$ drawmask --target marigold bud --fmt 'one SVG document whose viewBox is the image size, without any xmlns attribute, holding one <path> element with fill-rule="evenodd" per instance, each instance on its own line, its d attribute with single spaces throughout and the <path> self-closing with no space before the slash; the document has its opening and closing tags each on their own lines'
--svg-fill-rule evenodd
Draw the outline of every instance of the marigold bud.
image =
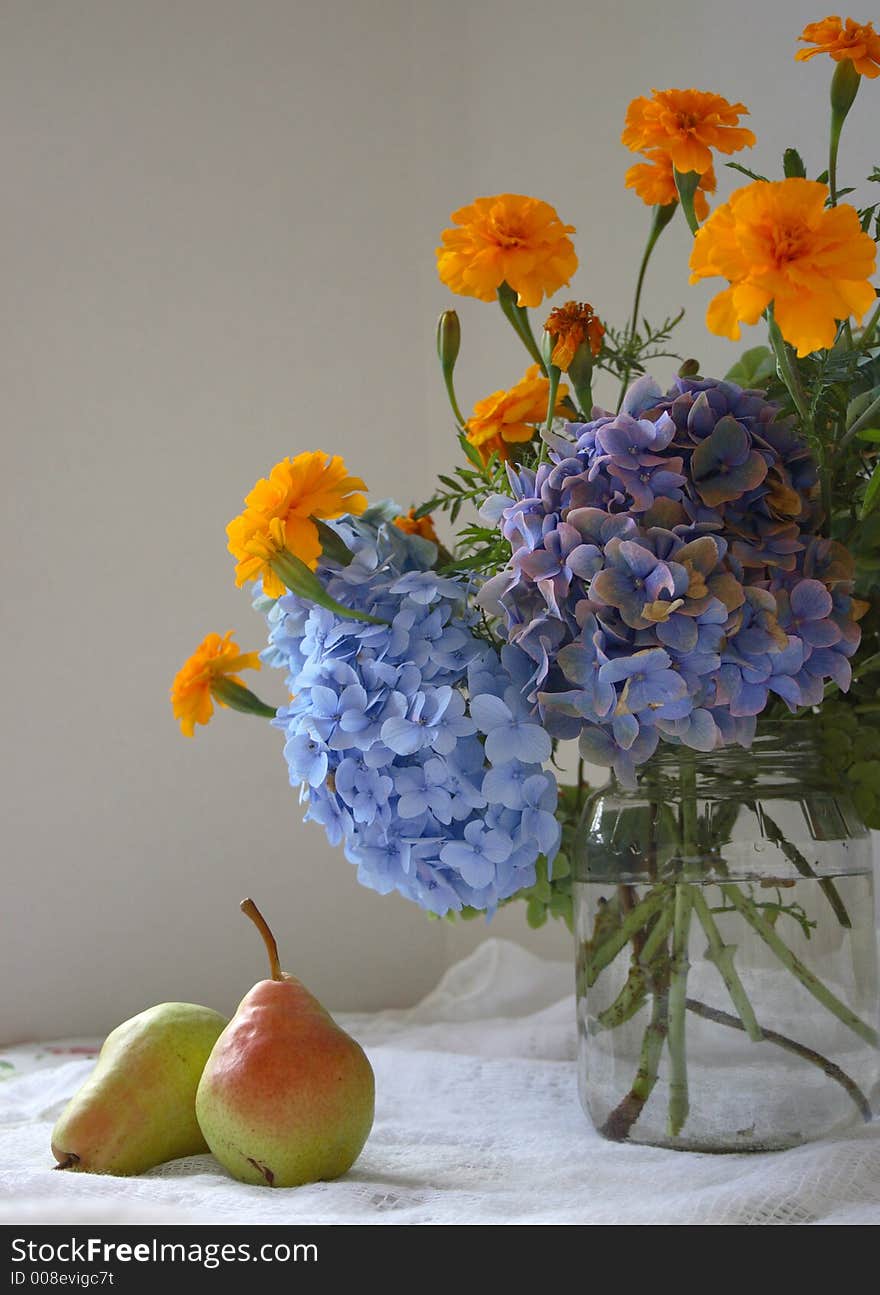
<svg viewBox="0 0 880 1295">
<path fill-rule="evenodd" d="M 456 362 L 460 349 L 461 335 L 460 322 L 456 310 L 449 309 L 443 312 L 438 319 L 437 330 L 437 350 L 444 376 L 451 374 Z"/>
</svg>

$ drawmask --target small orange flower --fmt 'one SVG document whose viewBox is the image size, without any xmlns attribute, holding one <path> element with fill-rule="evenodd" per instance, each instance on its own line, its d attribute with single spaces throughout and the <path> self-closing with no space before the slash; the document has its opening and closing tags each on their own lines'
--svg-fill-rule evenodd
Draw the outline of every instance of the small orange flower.
<svg viewBox="0 0 880 1295">
<path fill-rule="evenodd" d="M 627 171 L 625 179 L 626 187 L 634 189 L 638 196 L 649 206 L 667 206 L 678 201 L 678 194 L 675 183 L 672 159 L 670 155 L 660 149 L 646 150 L 645 156 L 650 160 L 632 165 Z M 701 174 L 694 200 L 694 211 L 701 224 L 708 217 L 709 207 L 705 194 L 715 192 L 717 181 L 712 164 Z"/>
<path fill-rule="evenodd" d="M 394 525 L 407 534 L 416 535 L 439 545 L 439 540 L 430 515 L 426 515 L 420 518 L 415 518 L 415 509 L 411 508 L 407 514 L 398 516 L 394 520 Z"/>
<path fill-rule="evenodd" d="M 783 337 L 796 348 L 799 357 L 834 344 L 837 320 L 863 316 L 877 299 L 869 278 L 875 270 L 875 246 L 872 238 L 861 230 L 857 211 L 847 204 L 826 209 L 827 187 L 817 182 L 791 178 L 775 182 L 758 181 L 734 191 L 728 202 L 719 207 L 697 233 L 691 256 L 691 282 L 718 275 L 731 284 L 710 303 L 706 323 L 711 332 L 736 339 L 740 336 L 740 322 L 755 324 L 770 304 Z"/>
<path fill-rule="evenodd" d="M 478 448 L 485 462 L 496 451 L 503 460 L 509 457 L 508 444 L 530 441 L 535 433 L 535 427 L 546 419 L 549 394 L 549 380 L 541 374 L 539 366 L 533 365 L 513 388 L 496 392 L 475 405 L 473 415 L 466 423 L 467 439 Z M 559 385 L 555 414 L 564 414 L 562 403 L 568 394 L 566 385 Z"/>
<path fill-rule="evenodd" d="M 655 91 L 651 98 L 639 97 L 632 101 L 627 110 L 622 142 L 635 153 L 658 149 L 668 154 L 674 167 L 681 173 L 694 172 L 705 174 L 712 165 L 712 148 L 729 155 L 757 142 L 752 131 L 738 125 L 740 116 L 749 114 L 743 103 L 732 104 L 719 95 L 694 89 Z"/>
<path fill-rule="evenodd" d="M 525 307 L 535 307 L 569 281 L 579 264 L 569 234 L 576 232 L 573 226 L 563 224 L 554 208 L 539 199 L 513 194 L 501 194 L 491 197 L 478 198 L 475 202 L 452 213 L 451 219 L 458 228 L 448 229 L 441 234 L 443 245 L 436 250 L 439 277 L 453 292 L 485 301 L 495 301 L 498 288 L 505 282 L 518 294 L 518 305 Z"/>
<path fill-rule="evenodd" d="M 799 61 L 806 61 L 822 53 L 827 53 L 837 62 L 850 60 L 858 73 L 870 79 L 876 78 L 880 73 L 880 35 L 875 31 L 872 23 L 860 24 L 848 17 L 843 23 L 839 16 L 828 16 L 822 20 L 807 25 L 798 39 L 816 46 L 812 49 L 798 50 L 794 57 Z"/>
<path fill-rule="evenodd" d="M 192 738 L 196 723 L 206 725 L 212 716 L 214 695 L 212 689 L 215 680 L 223 678 L 242 684 L 236 674 L 243 669 L 261 669 L 261 664 L 258 652 L 242 653 L 231 637 L 232 631 L 228 631 L 222 638 L 216 633 L 209 634 L 177 673 L 170 691 L 174 716 L 180 722 L 182 734 Z M 220 697 L 216 697 L 219 705 L 226 705 Z"/>
<path fill-rule="evenodd" d="M 270 597 L 281 597 L 287 588 L 271 568 L 272 559 L 283 550 L 288 550 L 313 570 L 322 551 L 321 541 L 313 518 L 326 519 L 363 512 L 367 505 L 364 481 L 349 475 L 342 458 L 315 451 L 284 459 L 273 468 L 268 479 L 260 479 L 245 499 L 245 511 L 227 525 L 228 549 L 237 560 L 236 582 L 238 586 L 262 576 L 264 592 Z"/>
<path fill-rule="evenodd" d="M 593 357 L 598 356 L 606 330 L 589 303 L 571 301 L 560 307 L 554 308 L 544 325 L 544 330 L 556 339 L 551 358 L 553 364 L 563 371 L 568 369 L 579 347 L 587 340 Z"/>
</svg>

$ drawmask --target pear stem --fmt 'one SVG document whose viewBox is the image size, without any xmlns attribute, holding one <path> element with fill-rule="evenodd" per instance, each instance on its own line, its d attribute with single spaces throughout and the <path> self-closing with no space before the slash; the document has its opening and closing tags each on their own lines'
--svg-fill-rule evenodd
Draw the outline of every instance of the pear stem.
<svg viewBox="0 0 880 1295">
<path fill-rule="evenodd" d="M 254 902 L 251 898 L 245 898 L 240 905 L 241 911 L 247 915 L 254 923 L 260 932 L 266 947 L 269 959 L 271 978 L 276 981 L 282 981 L 285 977 L 281 969 L 276 940 L 267 922 Z"/>
</svg>

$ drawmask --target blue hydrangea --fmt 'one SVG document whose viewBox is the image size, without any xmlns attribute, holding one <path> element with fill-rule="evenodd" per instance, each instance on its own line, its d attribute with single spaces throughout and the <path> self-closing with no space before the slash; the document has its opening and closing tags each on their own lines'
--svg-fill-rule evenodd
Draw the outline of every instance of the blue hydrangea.
<svg viewBox="0 0 880 1295">
<path fill-rule="evenodd" d="M 542 766 L 550 753 L 551 740 L 526 699 L 528 658 L 509 644 L 501 652 L 473 632 L 478 615 L 467 602 L 471 590 L 461 581 L 441 577 L 431 569 L 435 547 L 392 526 L 381 511 L 333 525 L 354 555 L 348 566 L 322 558 L 318 573 L 332 599 L 387 622 L 379 625 L 342 618 L 289 594 L 276 601 L 256 599 L 269 622 L 269 644 L 262 659 L 285 672 L 291 700 L 272 721 L 283 732 L 290 779 L 307 803 L 306 818 L 322 824 L 331 844 L 342 844 L 362 883 L 381 893 L 398 892 L 438 915 L 470 907 L 493 912 L 501 901 L 535 883 L 537 858 L 552 860 L 559 846 L 556 781 Z"/>
</svg>

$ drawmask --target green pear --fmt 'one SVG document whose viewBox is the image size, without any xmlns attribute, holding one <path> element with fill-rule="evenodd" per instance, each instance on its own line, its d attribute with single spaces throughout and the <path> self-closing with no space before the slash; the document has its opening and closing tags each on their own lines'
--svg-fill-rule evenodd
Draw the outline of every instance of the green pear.
<svg viewBox="0 0 880 1295">
<path fill-rule="evenodd" d="M 243 999 L 233 1019 L 217 1040 L 205 1067 L 196 1096 L 196 1115 L 210 1150 L 237 1180 L 253 1184 L 286 1187 L 339 1177 L 355 1162 L 371 1130 L 374 1111 L 374 1073 L 363 1051 L 298 980 L 281 971 L 275 939 L 255 904 L 248 898 L 240 907 L 259 927 L 269 954 L 271 979 L 260 981 Z"/>
<path fill-rule="evenodd" d="M 52 1151 L 59 1163 L 54 1168 L 119 1175 L 134 1175 L 172 1159 L 208 1151 L 195 1115 L 195 1094 L 206 1060 L 228 1020 L 211 1009 L 187 1003 L 163 1003 L 148 1009 L 119 1025 L 105 1040 L 93 1071 L 59 1117 L 52 1134 Z"/>
</svg>

